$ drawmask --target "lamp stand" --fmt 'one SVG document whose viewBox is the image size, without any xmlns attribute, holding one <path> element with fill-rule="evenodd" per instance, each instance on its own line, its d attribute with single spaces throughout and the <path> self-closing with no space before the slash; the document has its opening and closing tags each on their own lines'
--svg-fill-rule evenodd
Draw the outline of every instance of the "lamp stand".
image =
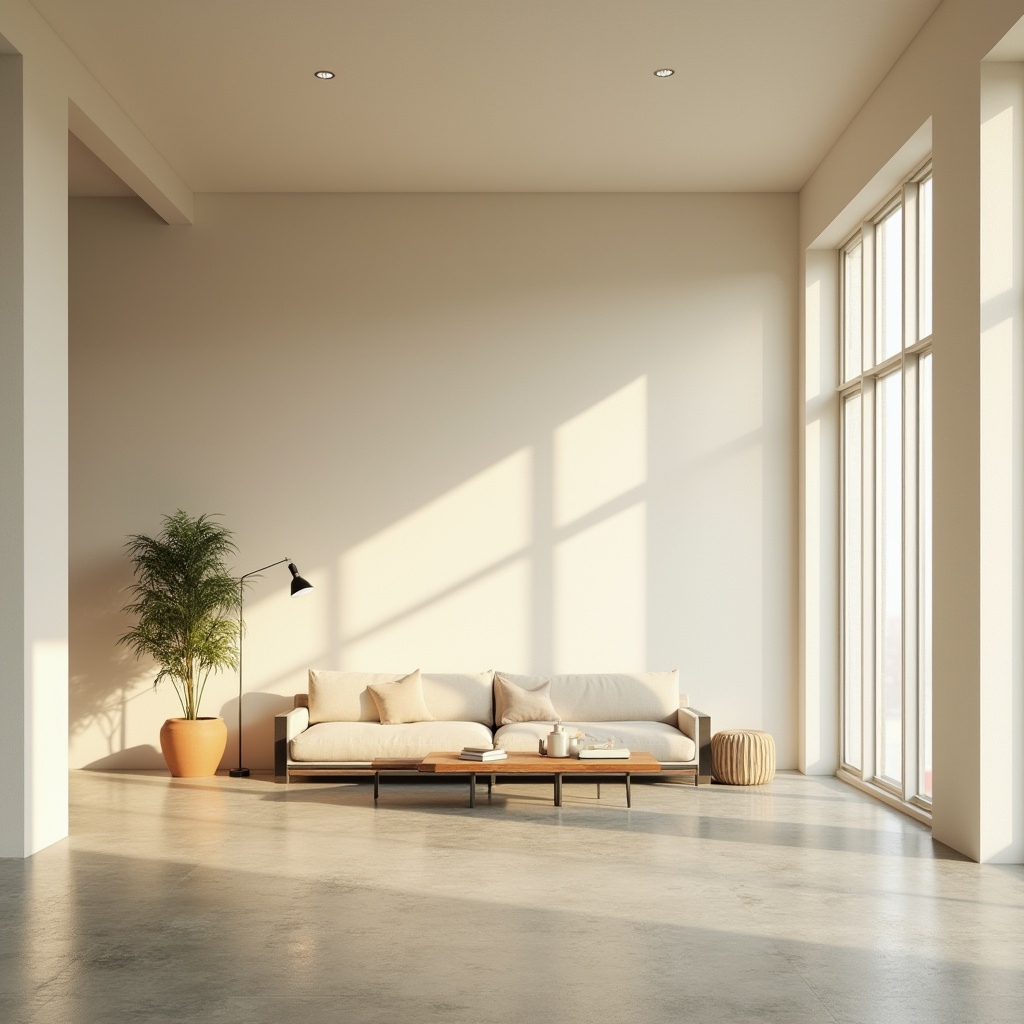
<svg viewBox="0 0 1024 1024">
<path fill-rule="evenodd" d="M 242 616 L 242 609 L 245 602 L 246 580 L 264 569 L 271 569 L 276 565 L 282 565 L 291 560 L 283 557 L 280 561 L 272 562 L 261 569 L 255 569 L 251 572 L 247 572 L 243 577 L 239 577 L 239 767 L 230 769 L 227 774 L 232 778 L 249 778 L 250 773 L 248 768 L 242 768 L 242 632 L 245 628 L 245 623 Z"/>
<path fill-rule="evenodd" d="M 293 562 L 287 557 L 239 577 L 239 620 L 238 643 L 238 677 L 239 687 L 238 710 L 238 767 L 229 770 L 229 776 L 233 778 L 245 778 L 250 776 L 250 770 L 242 765 L 242 711 L 243 677 L 242 665 L 244 620 L 243 613 L 245 580 L 249 577 L 281 564 L 288 563 L 288 568 L 292 576 L 290 591 L 292 597 L 311 591 L 313 585 L 300 576 Z"/>
<path fill-rule="evenodd" d="M 244 778 L 250 776 L 250 770 L 242 765 L 242 700 L 243 686 L 242 663 L 242 651 L 243 647 L 242 632 L 244 625 L 243 619 L 244 585 L 245 575 L 239 579 L 239 627 L 238 642 L 239 646 L 238 659 L 239 692 L 238 705 L 238 767 L 229 770 L 229 777 L 234 778 Z"/>
</svg>

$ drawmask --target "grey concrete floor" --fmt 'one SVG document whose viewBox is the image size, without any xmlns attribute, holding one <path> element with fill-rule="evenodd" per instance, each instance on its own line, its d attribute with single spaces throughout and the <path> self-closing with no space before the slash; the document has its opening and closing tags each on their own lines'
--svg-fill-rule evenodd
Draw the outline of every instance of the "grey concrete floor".
<svg viewBox="0 0 1024 1024">
<path fill-rule="evenodd" d="M 93 1024 L 100 1022 L 276 1022 L 386 1024 L 747 1022 L 1020 1023 L 1024 1018 L 1024 868 L 976 866 L 933 842 L 927 829 L 836 781 L 783 773 L 766 787 L 751 789 L 634 783 L 633 809 L 625 810 L 622 786 L 567 785 L 563 808 L 552 807 L 550 787 L 512 783 L 468 809 L 465 785 L 386 783 L 376 809 L 368 782 L 277 785 L 268 778 L 172 780 L 157 774 L 75 772 L 71 780 L 72 836 L 28 861 L 0 861 L 0 1023 Z"/>
</svg>

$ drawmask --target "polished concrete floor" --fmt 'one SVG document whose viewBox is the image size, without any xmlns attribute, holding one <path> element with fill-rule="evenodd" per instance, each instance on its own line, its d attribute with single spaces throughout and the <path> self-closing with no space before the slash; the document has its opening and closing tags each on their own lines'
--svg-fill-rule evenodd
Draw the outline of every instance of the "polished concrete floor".
<svg viewBox="0 0 1024 1024">
<path fill-rule="evenodd" d="M 385 785 L 376 809 L 368 782 L 276 785 L 269 778 L 173 780 L 153 774 L 75 772 L 71 781 L 72 838 L 25 861 L 0 861 L 0 1022 L 7 1024 L 104 1024 L 116 1022 L 190 1022 L 380 1024 L 707 1022 L 830 1022 L 1019 1024 L 1024 1018 L 1024 868 L 976 866 L 933 842 L 927 829 L 836 781 L 785 773 L 758 789 L 634 783 L 632 810 L 625 810 L 622 786 L 567 785 L 563 808 L 552 807 L 550 787 L 510 784 L 469 810 L 464 786 L 434 782 Z"/>
</svg>

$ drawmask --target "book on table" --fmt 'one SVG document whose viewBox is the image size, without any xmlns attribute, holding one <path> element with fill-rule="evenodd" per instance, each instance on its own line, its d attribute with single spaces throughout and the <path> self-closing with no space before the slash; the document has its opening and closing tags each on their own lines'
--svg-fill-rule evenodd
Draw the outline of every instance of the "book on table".
<svg viewBox="0 0 1024 1024">
<path fill-rule="evenodd" d="M 597 759 L 628 759 L 630 756 L 630 751 L 625 748 L 606 748 L 597 747 L 595 748 L 586 748 L 579 751 L 579 758 L 584 760 Z"/>
<path fill-rule="evenodd" d="M 473 748 L 467 747 L 462 750 L 458 756 L 462 759 L 475 761 L 488 762 L 507 759 L 507 753 L 503 749 L 493 748 Z"/>
</svg>

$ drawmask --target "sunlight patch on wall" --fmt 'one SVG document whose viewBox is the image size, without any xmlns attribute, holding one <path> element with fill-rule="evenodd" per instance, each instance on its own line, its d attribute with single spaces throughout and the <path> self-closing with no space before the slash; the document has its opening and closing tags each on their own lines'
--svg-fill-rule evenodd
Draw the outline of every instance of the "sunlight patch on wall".
<svg viewBox="0 0 1024 1024">
<path fill-rule="evenodd" d="M 819 280 L 808 281 L 805 290 L 805 349 L 805 400 L 809 400 L 818 396 L 821 390 L 821 347 L 822 343 L 821 320 L 821 289 Z"/>
<path fill-rule="evenodd" d="M 522 553 L 531 539 L 531 449 L 523 448 L 408 515 L 341 556 L 342 641 L 361 639 L 366 633 L 386 627 L 390 634 L 395 620 L 411 615 L 422 621 L 422 606 L 436 600 L 450 609 L 450 591 L 471 584 L 476 577 L 489 573 L 500 563 Z M 498 620 L 524 614 L 520 608 L 511 606 L 511 595 L 497 607 L 480 610 Z"/>
<path fill-rule="evenodd" d="M 560 543 L 554 555 L 554 672 L 636 670 L 646 665 L 646 502 L 639 502 L 624 511 L 607 518 Z"/>
<path fill-rule="evenodd" d="M 430 600 L 360 638 L 345 644 L 342 667 L 347 669 L 404 672 L 419 667 L 426 671 L 484 671 L 498 664 L 520 665 L 527 662 L 530 654 L 530 565 L 525 555 L 496 570 Z"/>
<path fill-rule="evenodd" d="M 247 691 L 273 685 L 284 677 L 293 680 L 286 690 L 297 692 L 305 688 L 305 667 L 317 662 L 330 645 L 328 612 L 330 607 L 328 586 L 321 581 L 324 574 L 303 569 L 302 573 L 315 587 L 309 594 L 292 598 L 289 592 L 290 576 L 283 565 L 267 571 L 246 593 L 244 614 L 246 626 L 244 642 L 244 682 Z M 229 670 L 219 676 L 223 680 L 238 678 Z"/>
<path fill-rule="evenodd" d="M 981 299 L 983 303 L 1011 293 L 1014 286 L 1014 157 L 1015 151 L 1013 106 L 1010 106 L 984 120 L 981 129 L 981 142 L 985 171 L 982 229 L 986 256 L 981 277 Z M 982 327 L 991 327 L 994 320 L 1003 318 L 989 315 Z"/>
<path fill-rule="evenodd" d="M 566 525 L 646 482 L 647 474 L 647 376 L 641 376 L 623 388 L 558 427 L 554 435 L 554 495 L 556 527 Z"/>
</svg>

